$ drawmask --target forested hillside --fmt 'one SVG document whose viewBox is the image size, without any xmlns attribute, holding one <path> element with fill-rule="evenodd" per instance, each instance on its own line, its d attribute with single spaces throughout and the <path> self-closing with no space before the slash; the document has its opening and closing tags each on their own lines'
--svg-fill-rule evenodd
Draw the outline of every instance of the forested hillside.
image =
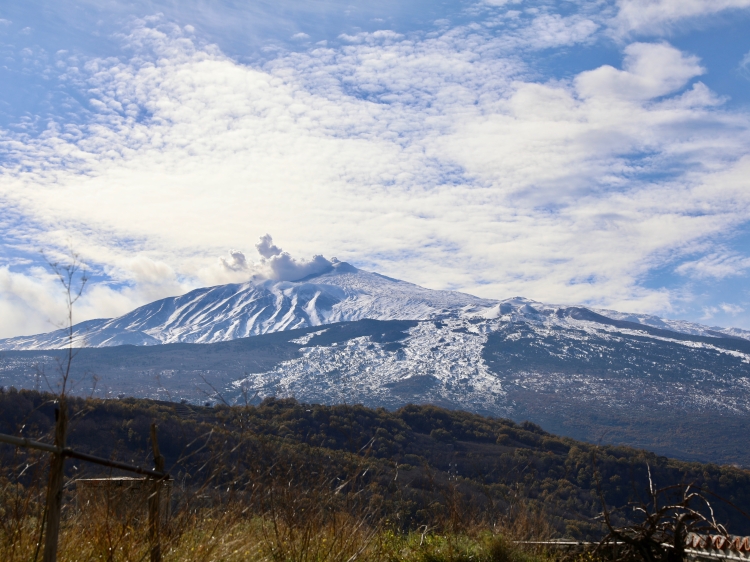
<svg viewBox="0 0 750 562">
<path fill-rule="evenodd" d="M 119 400 L 73 399 L 69 446 L 81 451 L 150 466 L 149 425 L 157 422 L 161 447 L 170 472 L 184 488 L 208 486 L 218 494 L 263 484 L 262 478 L 285 476 L 301 486 L 326 482 L 350 486 L 354 475 L 371 504 L 401 529 L 414 529 L 459 508 L 465 517 L 488 521 L 507 517 L 518 507 L 543 519 L 555 535 L 582 538 L 598 537 L 603 529 L 596 517 L 602 510 L 599 491 L 610 508 L 623 506 L 647 490 L 649 466 L 656 485 L 691 484 L 709 492 L 717 520 L 726 524 L 730 532 L 750 535 L 750 521 L 720 497 L 738 506 L 750 505 L 750 471 L 734 467 L 682 462 L 624 447 L 597 446 L 551 435 L 537 426 L 427 406 L 408 406 L 392 412 L 355 405 L 325 406 L 298 403 L 294 400 L 267 399 L 258 406 L 197 406 L 128 398 Z M 47 440 L 54 421 L 54 396 L 31 391 L 0 391 L 0 432 Z M 4 444 L 0 450 L 4 476 L 14 478 L 13 470 L 22 465 L 19 452 Z M 102 469 L 69 461 L 69 477 L 100 474 Z M 619 512 L 614 515 L 622 521 L 630 512 Z"/>
</svg>

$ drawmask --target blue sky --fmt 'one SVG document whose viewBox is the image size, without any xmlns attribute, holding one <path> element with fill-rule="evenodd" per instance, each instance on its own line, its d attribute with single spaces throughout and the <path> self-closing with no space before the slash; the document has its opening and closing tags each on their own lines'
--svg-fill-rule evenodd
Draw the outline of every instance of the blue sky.
<svg viewBox="0 0 750 562">
<path fill-rule="evenodd" d="M 61 317 L 59 294 L 39 252 L 53 257 L 73 246 L 91 267 L 94 279 L 77 311 L 79 319 L 119 315 L 145 302 L 205 285 L 241 281 L 265 272 L 253 244 L 267 232 L 305 268 L 317 253 L 433 288 L 452 288 L 496 299 L 519 295 L 548 302 L 573 303 L 694 320 L 711 325 L 750 327 L 750 33 L 750 0 L 486 1 L 296 2 L 144 1 L 72 2 L 17 2 L 0 10 L 0 337 L 46 331 Z"/>
</svg>

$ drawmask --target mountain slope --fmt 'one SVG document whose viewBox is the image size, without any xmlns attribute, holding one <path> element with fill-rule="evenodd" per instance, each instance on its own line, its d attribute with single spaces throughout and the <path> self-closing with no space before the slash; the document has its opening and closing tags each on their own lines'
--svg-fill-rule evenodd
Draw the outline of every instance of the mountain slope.
<svg viewBox="0 0 750 562">
<path fill-rule="evenodd" d="M 105 397 L 130 396 L 173 400 L 245 402 L 275 396 L 326 404 L 359 403 L 374 407 L 397 408 L 409 403 L 428 403 L 484 414 L 533 421 L 554 432 L 583 440 L 628 444 L 684 459 L 750 464 L 743 437 L 750 431 L 750 339 L 747 332 L 611 311 L 545 304 L 521 298 L 492 301 L 450 291 L 434 291 L 336 263 L 326 273 L 294 282 L 263 281 L 207 288 L 149 304 L 118 318 L 84 322 L 75 327 L 76 345 L 82 346 L 74 362 L 75 393 Z M 66 342 L 64 331 L 0 341 L 0 386 L 54 389 L 56 357 Z"/>
<path fill-rule="evenodd" d="M 536 422 L 549 431 L 576 438 L 637 446 L 678 458 L 750 466 L 750 455 L 744 443 L 750 428 L 750 340 L 685 334 L 608 318 L 582 308 L 557 308 L 555 314 L 509 313 L 496 318 L 449 315 L 429 320 L 360 320 L 292 330 L 210 344 L 176 344 L 87 348 L 77 352 L 72 379 L 78 394 L 102 397 L 131 396 L 193 402 L 257 403 L 265 397 L 294 397 L 305 402 L 362 404 L 392 409 L 411 403 L 431 403 L 454 409 Z M 45 388 L 48 380 L 54 385 L 57 351 L 6 351 L 0 355 L 0 387 Z"/>
<path fill-rule="evenodd" d="M 250 408 L 203 407 L 132 399 L 106 401 L 70 399 L 71 413 L 78 422 L 70 425 L 69 444 L 78 451 L 118 460 L 150 458 L 149 425 L 157 422 L 166 463 L 182 490 L 205 486 L 206 466 L 212 472 L 213 498 L 223 490 L 236 495 L 238 489 L 289 490 L 298 510 L 297 493 L 306 494 L 324 479 L 326 488 L 342 493 L 341 482 L 353 481 L 343 475 L 360 473 L 362 487 L 346 488 L 359 497 L 381 496 L 370 512 L 388 519 L 386 529 L 407 525 L 423 530 L 432 514 L 434 524 L 446 521 L 445 513 L 459 513 L 465 525 L 472 525 L 472 516 L 488 517 L 493 524 L 514 505 L 540 514 L 561 533 L 583 539 L 592 531 L 600 531 L 601 495 L 611 508 L 622 508 L 653 481 L 658 487 L 691 483 L 698 489 L 709 490 L 741 507 L 750 504 L 750 472 L 732 467 L 686 463 L 627 448 L 601 447 L 557 437 L 532 424 L 485 417 L 428 406 L 408 406 L 395 412 L 352 405 L 325 406 L 271 399 Z M 54 405 L 45 394 L 30 392 L 0 393 L 0 432 L 45 439 L 48 428 L 54 424 Z M 714 517 L 734 533 L 750 533 L 750 521 L 730 505 L 711 497 Z M 75 477 L 97 477 L 108 471 L 86 463 L 78 465 Z M 7 465 L 17 466 L 24 460 L 23 451 L 2 448 Z M 633 513 L 632 509 L 612 509 L 616 525 Z M 248 502 L 262 494 L 243 497 L 243 508 L 262 513 L 262 507 Z M 473 554 L 453 560 L 483 560 Z M 316 502 L 328 496 L 315 493 Z M 391 559 L 400 558 L 396 549 Z"/>
<path fill-rule="evenodd" d="M 268 280 L 257 283 L 232 284 L 194 290 L 182 296 L 163 299 L 146 305 L 118 318 L 87 321 L 75 326 L 75 345 L 81 347 L 101 347 L 121 345 L 152 345 L 164 343 L 210 343 L 287 330 L 366 318 L 385 320 L 396 319 L 424 319 L 443 314 L 474 311 L 489 307 L 496 302 L 456 292 L 432 290 L 358 269 L 344 262 L 334 262 L 332 268 L 324 274 L 294 282 Z M 53 349 L 63 347 L 68 343 L 65 329 L 51 333 L 0 340 L 0 350 Z"/>
<path fill-rule="evenodd" d="M 74 344 L 78 347 L 108 347 L 122 345 L 148 346 L 169 343 L 212 343 L 282 331 L 364 319 L 389 320 L 419 320 L 449 318 L 478 318 L 528 322 L 553 327 L 575 327 L 577 322 L 593 315 L 598 315 L 596 322 L 602 323 L 605 317 L 611 325 L 640 330 L 655 329 L 697 336 L 750 338 L 750 332 L 736 329 L 712 328 L 688 322 L 662 319 L 654 316 L 630 314 L 606 310 L 594 311 L 578 307 L 548 305 L 521 298 L 499 301 L 480 298 L 458 292 L 433 290 L 358 269 L 344 262 L 334 262 L 329 271 L 294 282 L 266 280 L 198 289 L 181 296 L 162 299 L 138 308 L 118 318 L 92 320 L 77 324 L 74 329 Z M 0 340 L 0 350 L 56 349 L 67 345 L 67 331 L 59 330 L 51 333 Z"/>
</svg>

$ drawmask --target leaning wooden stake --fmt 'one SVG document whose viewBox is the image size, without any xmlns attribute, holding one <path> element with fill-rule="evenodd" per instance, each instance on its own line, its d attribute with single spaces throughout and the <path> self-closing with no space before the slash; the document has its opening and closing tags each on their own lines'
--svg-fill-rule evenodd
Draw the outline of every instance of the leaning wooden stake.
<svg viewBox="0 0 750 562">
<path fill-rule="evenodd" d="M 46 501 L 47 513 L 45 524 L 46 528 L 43 562 L 56 562 L 56 558 L 62 501 L 65 456 L 62 452 L 66 445 L 65 441 L 68 421 L 67 407 L 66 400 L 62 398 L 56 411 L 56 420 L 54 444 L 61 452 L 52 454 Z"/>
<path fill-rule="evenodd" d="M 160 533 L 160 492 L 164 481 L 161 479 L 154 479 L 152 483 L 152 492 L 149 498 L 149 519 L 151 550 L 151 554 L 150 558 L 151 562 L 161 562 Z M 157 427 L 155 423 L 151 423 L 151 437 L 155 468 L 157 472 L 164 473 L 164 457 L 160 454 L 157 437 Z"/>
</svg>

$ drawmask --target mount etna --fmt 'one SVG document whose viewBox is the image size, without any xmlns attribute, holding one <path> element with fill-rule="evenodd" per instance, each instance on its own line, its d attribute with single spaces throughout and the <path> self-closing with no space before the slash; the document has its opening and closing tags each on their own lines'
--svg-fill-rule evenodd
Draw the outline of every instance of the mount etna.
<svg viewBox="0 0 750 562">
<path fill-rule="evenodd" d="M 76 393 L 106 397 L 130 396 L 204 403 L 257 403 L 267 396 L 293 397 L 301 402 L 331 404 L 346 403 L 393 409 L 409 403 L 428 403 L 488 415 L 535 422 L 551 432 L 581 439 L 631 445 L 682 459 L 750 465 L 745 436 L 750 428 L 750 332 L 588 308 L 550 305 L 519 298 L 495 301 L 449 291 L 430 290 L 333 261 L 328 271 L 293 282 L 265 280 L 200 289 L 182 296 L 155 301 L 118 318 L 87 321 L 74 326 Z M 0 385 L 54 390 L 55 360 L 68 341 L 64 331 L 0 340 Z"/>
</svg>

